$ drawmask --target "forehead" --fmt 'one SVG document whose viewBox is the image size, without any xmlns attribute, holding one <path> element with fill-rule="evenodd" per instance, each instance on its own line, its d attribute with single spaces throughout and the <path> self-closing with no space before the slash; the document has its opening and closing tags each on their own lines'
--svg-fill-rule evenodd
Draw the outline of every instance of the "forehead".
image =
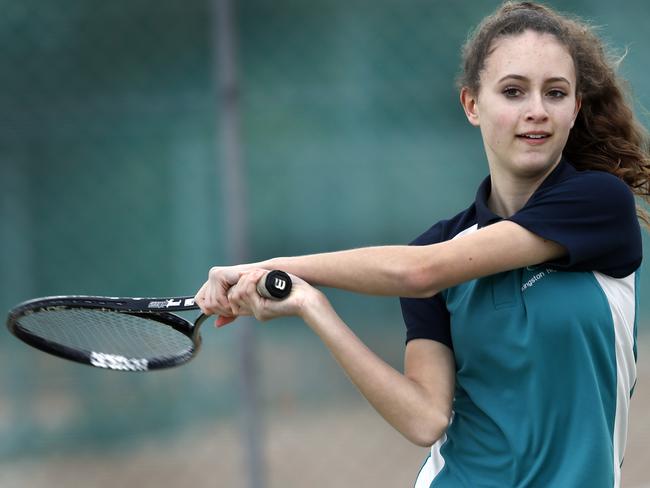
<svg viewBox="0 0 650 488">
<path fill-rule="evenodd" d="M 513 74 L 525 76 L 532 79 L 556 77 L 560 76 L 566 78 L 574 84 L 576 77 L 574 63 L 569 50 L 554 35 L 538 33 L 533 31 L 527 31 L 518 35 L 502 37 L 494 41 L 486 59 L 481 77 L 482 81 L 488 81 L 494 77 L 500 78 L 506 74 Z"/>
</svg>

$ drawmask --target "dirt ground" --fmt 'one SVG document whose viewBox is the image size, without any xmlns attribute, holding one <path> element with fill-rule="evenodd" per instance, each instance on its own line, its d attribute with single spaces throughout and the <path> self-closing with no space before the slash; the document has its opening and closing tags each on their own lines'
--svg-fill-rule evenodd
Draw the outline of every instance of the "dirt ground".
<svg viewBox="0 0 650 488">
<path fill-rule="evenodd" d="M 316 488 L 369 487 L 381 488 L 411 487 L 420 464 L 426 455 L 426 450 L 411 445 L 382 421 L 363 401 L 321 411 L 291 412 L 268 417 L 265 443 L 267 488 L 311 487 Z M 126 450 L 109 454 L 88 453 L 0 463 L 0 488 L 65 488 L 83 486 L 98 488 L 131 487 L 145 488 L 152 487 L 234 488 L 247 487 L 237 426 L 233 424 L 201 425 L 172 439 L 143 442 Z M 639 380 L 632 404 L 630 430 L 623 476 L 623 488 L 650 488 L 650 341 L 640 345 Z"/>
</svg>

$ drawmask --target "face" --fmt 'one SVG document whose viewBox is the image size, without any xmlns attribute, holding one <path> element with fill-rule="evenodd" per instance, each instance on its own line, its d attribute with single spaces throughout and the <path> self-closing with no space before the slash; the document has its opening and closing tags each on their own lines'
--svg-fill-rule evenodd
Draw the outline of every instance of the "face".
<svg viewBox="0 0 650 488">
<path fill-rule="evenodd" d="M 553 35 L 527 31 L 519 35 L 506 37 L 497 40 L 486 60 L 484 69 L 481 74 L 479 94 L 473 95 L 465 88 L 461 93 L 461 101 L 469 121 L 480 128 L 492 176 L 504 176 L 514 178 L 532 178 L 545 177 L 558 163 L 581 104 L 576 95 L 576 77 L 574 63 L 568 51 Z"/>
</svg>

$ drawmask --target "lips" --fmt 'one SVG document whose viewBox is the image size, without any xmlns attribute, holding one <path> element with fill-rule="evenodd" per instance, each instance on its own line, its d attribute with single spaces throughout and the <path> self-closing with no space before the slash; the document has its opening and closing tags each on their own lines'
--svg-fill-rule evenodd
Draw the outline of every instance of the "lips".
<svg viewBox="0 0 650 488">
<path fill-rule="evenodd" d="M 552 136 L 551 135 L 551 134 L 547 132 L 538 131 L 535 131 L 531 132 L 527 132 L 520 134 L 517 135 L 518 138 L 522 138 L 527 140 L 536 141 L 547 139 Z"/>
</svg>

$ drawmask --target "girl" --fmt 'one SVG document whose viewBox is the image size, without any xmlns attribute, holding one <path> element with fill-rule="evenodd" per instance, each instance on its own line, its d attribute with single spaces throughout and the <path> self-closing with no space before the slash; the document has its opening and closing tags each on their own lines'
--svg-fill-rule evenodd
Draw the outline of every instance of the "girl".
<svg viewBox="0 0 650 488">
<path fill-rule="evenodd" d="M 635 384 L 637 276 L 641 260 L 641 240 L 634 195 L 646 198 L 650 190 L 648 142 L 625 99 L 621 86 L 598 38 L 585 24 L 538 4 L 508 2 L 481 23 L 463 49 L 463 69 L 459 79 L 460 101 L 469 122 L 481 130 L 489 171 L 472 204 L 456 216 L 436 223 L 409 246 L 388 246 L 289 258 L 278 258 L 254 265 L 210 269 L 209 278 L 195 297 L 205 313 L 219 313 L 218 326 L 250 312 L 261 320 L 297 314 L 316 332 L 364 396 L 385 419 L 411 441 L 432 449 L 416 480 L 416 487 L 583 487 L 619 487 L 626 436 L 629 401 Z M 396 371 L 367 348 L 337 315 L 324 295 L 308 283 L 372 294 L 400 296 L 407 333 L 404 374 Z M 296 275 L 294 291 L 286 301 L 274 302 L 262 298 L 254 291 L 257 280 L 270 268 L 284 269 Z"/>
</svg>

